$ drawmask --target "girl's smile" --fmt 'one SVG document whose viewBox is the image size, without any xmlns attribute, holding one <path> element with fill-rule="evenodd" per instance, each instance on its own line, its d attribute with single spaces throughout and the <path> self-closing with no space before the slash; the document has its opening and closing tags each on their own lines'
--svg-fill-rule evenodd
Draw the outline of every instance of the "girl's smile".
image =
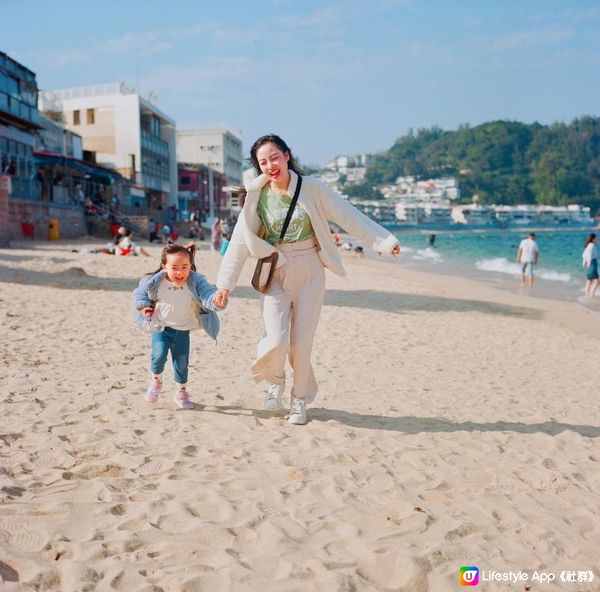
<svg viewBox="0 0 600 592">
<path fill-rule="evenodd" d="M 191 261 L 189 255 L 183 252 L 176 252 L 178 253 L 173 253 L 166 256 L 166 263 L 163 267 L 167 274 L 167 278 L 173 283 L 178 286 L 181 286 L 185 284 L 191 272 Z"/>
</svg>

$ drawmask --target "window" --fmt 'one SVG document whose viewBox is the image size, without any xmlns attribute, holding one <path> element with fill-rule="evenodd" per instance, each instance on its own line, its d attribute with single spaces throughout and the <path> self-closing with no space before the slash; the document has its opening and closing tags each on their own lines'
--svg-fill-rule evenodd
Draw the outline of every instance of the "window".
<svg viewBox="0 0 600 592">
<path fill-rule="evenodd" d="M 80 125 L 80 112 L 79 110 L 75 110 L 74 112 L 73 110 L 73 124 L 76 125 Z"/>
<path fill-rule="evenodd" d="M 181 179 L 181 185 L 183 186 L 187 186 L 191 184 L 191 180 L 190 176 L 182 176 Z"/>
<path fill-rule="evenodd" d="M 19 98 L 19 84 L 17 80 L 11 77 L 8 77 L 7 81 L 8 85 L 8 94 L 17 99 Z"/>
<path fill-rule="evenodd" d="M 91 124 L 90 125 L 95 123 L 95 114 L 94 109 L 87 109 L 87 124 Z"/>
</svg>

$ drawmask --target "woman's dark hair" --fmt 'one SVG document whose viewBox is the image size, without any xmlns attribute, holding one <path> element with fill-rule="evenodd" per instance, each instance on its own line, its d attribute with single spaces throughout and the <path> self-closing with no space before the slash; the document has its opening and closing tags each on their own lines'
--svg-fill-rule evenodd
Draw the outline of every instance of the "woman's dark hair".
<svg viewBox="0 0 600 592">
<path fill-rule="evenodd" d="M 596 234 L 595 233 L 591 233 L 586 240 L 584 244 L 584 248 L 586 247 L 596 238 Z"/>
<path fill-rule="evenodd" d="M 282 138 L 274 134 L 271 134 L 262 136 L 256 140 L 250 150 L 250 159 L 256 171 L 260 174 L 261 172 L 256 153 L 261 146 L 267 143 L 274 143 L 285 155 L 286 151 L 289 155 L 288 168 L 292 170 L 299 175 L 303 175 L 304 174 L 298 163 L 295 159 L 290 148 Z"/>
<path fill-rule="evenodd" d="M 161 266 L 156 270 L 147 274 L 148 275 L 153 275 L 163 270 L 163 268 L 166 264 L 168 255 L 179 253 L 186 253 L 189 257 L 192 271 L 196 271 L 195 260 L 196 245 L 192 242 L 185 245 L 181 245 L 169 242 L 165 248 L 164 247 L 161 253 Z"/>
</svg>

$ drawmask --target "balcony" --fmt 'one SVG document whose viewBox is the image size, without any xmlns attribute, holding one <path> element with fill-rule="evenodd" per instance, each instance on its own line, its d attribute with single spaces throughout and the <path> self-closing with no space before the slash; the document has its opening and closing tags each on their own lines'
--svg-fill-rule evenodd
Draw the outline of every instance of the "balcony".
<svg viewBox="0 0 600 592">
<path fill-rule="evenodd" d="M 38 109 L 3 92 L 0 92 L 0 121 L 26 129 L 30 130 L 41 129 L 39 123 L 40 119 Z"/>
<path fill-rule="evenodd" d="M 169 157 L 169 144 L 165 141 L 154 135 L 153 135 L 146 131 L 142 130 L 141 135 L 141 146 L 162 156 Z"/>
</svg>

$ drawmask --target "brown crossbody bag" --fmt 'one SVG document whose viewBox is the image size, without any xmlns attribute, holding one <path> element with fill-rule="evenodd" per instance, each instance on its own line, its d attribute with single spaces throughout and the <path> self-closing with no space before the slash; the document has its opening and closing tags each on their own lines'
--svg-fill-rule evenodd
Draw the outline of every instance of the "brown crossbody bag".
<svg viewBox="0 0 600 592">
<path fill-rule="evenodd" d="M 260 292 L 266 292 L 270 285 L 275 271 L 278 258 L 278 252 L 276 249 L 271 255 L 258 259 L 251 283 L 254 288 Z M 302 183 L 302 177 L 298 174 L 296 188 L 285 219 L 277 245 L 283 242 L 287 229 L 291 220 L 300 191 Z"/>
</svg>

